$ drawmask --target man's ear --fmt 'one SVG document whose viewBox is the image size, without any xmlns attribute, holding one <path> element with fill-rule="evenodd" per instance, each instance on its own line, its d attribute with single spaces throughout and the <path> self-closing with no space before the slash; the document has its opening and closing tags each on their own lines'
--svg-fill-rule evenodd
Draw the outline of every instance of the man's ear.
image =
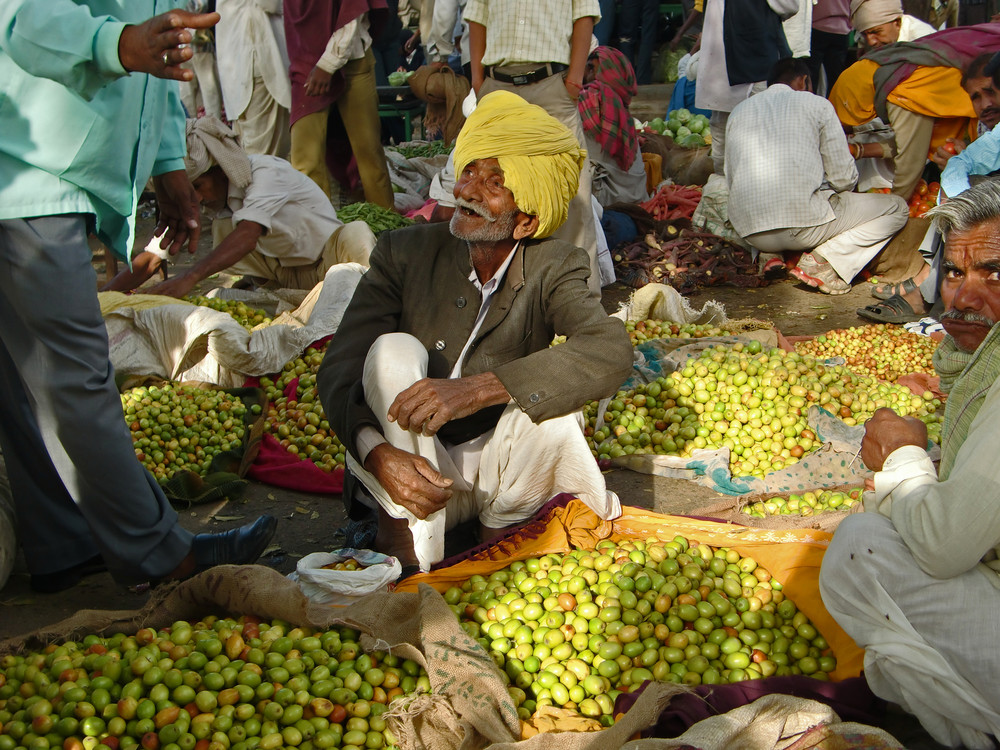
<svg viewBox="0 0 1000 750">
<path fill-rule="evenodd" d="M 518 218 L 515 227 L 513 237 L 516 240 L 532 237 L 538 230 L 540 223 L 538 217 L 529 215 L 522 212 L 518 214 Z"/>
</svg>

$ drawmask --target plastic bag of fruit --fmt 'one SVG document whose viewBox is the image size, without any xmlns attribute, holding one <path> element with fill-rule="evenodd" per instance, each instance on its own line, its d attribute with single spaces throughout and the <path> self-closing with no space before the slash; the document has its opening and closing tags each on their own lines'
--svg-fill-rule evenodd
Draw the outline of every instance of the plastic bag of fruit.
<svg viewBox="0 0 1000 750">
<path fill-rule="evenodd" d="M 401 575 L 401 565 L 396 558 L 369 550 L 344 548 L 328 552 L 317 552 L 306 555 L 298 561 L 295 572 L 289 574 L 290 579 L 297 582 L 305 595 L 315 602 L 331 606 L 346 606 L 356 601 L 359 597 L 375 592 L 388 590 L 388 586 Z"/>
</svg>

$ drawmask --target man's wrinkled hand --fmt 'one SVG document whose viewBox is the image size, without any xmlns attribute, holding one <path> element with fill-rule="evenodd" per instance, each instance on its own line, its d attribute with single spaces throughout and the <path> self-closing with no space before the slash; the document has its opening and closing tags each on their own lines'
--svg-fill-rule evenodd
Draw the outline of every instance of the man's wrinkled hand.
<svg viewBox="0 0 1000 750">
<path fill-rule="evenodd" d="M 441 474 L 423 458 L 384 443 L 373 449 L 366 458 L 364 466 L 377 480 L 392 500 L 406 509 L 419 519 L 423 520 L 433 513 L 444 508 L 452 495 L 452 480 Z"/>
<path fill-rule="evenodd" d="M 510 398 L 493 373 L 483 373 L 478 375 L 452 379 L 422 379 L 398 394 L 388 411 L 389 420 L 395 422 L 403 429 L 429 436 L 435 435 L 447 422 L 471 415 L 487 406 L 506 402 Z"/>
<path fill-rule="evenodd" d="M 323 70 L 318 67 L 314 67 L 310 73 L 305 84 L 305 88 L 307 96 L 319 96 L 328 94 L 331 87 L 332 74 Z"/>
<path fill-rule="evenodd" d="M 193 51 L 187 46 L 192 40 L 190 29 L 212 28 L 220 19 L 218 12 L 200 14 L 179 10 L 173 10 L 149 19 L 142 24 L 126 26 L 121 33 L 118 46 L 119 59 L 126 71 L 145 73 L 161 78 L 185 81 L 193 80 L 193 71 L 184 69 L 180 65 L 193 57 Z"/>
<path fill-rule="evenodd" d="M 170 255 L 176 255 L 186 243 L 190 252 L 195 253 L 200 236 L 200 204 L 198 196 L 184 170 L 176 170 L 154 177 L 154 185 L 157 203 L 157 225 L 154 233 L 160 237 L 160 247 L 168 250 Z"/>
<path fill-rule="evenodd" d="M 861 447 L 861 456 L 866 466 L 873 471 L 881 471 L 885 461 L 891 453 L 901 447 L 909 445 L 925 448 L 927 444 L 927 429 L 924 423 L 914 417 L 900 417 L 890 408 L 879 408 L 865 424 L 865 433 Z"/>
</svg>

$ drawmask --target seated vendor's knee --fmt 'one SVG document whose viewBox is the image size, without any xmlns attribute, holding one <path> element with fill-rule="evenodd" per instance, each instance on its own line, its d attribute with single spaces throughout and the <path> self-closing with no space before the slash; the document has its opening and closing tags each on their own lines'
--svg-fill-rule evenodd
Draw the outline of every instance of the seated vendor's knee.
<svg viewBox="0 0 1000 750">
<path fill-rule="evenodd" d="M 819 578 L 821 592 L 836 592 L 845 584 L 857 589 L 860 581 L 870 581 L 874 584 L 879 578 L 879 570 L 871 550 L 894 543 L 892 537 L 899 538 L 890 520 L 876 513 L 865 513 L 850 514 L 841 521 L 824 555 Z"/>
</svg>

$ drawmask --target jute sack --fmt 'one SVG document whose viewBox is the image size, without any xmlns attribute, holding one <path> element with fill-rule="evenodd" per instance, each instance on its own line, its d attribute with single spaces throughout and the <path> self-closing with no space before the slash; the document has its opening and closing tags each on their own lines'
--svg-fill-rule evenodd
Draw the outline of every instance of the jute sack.
<svg viewBox="0 0 1000 750">
<path fill-rule="evenodd" d="M 332 609 L 310 602 L 294 582 L 265 566 L 219 566 L 177 585 L 160 587 L 142 610 L 118 611 L 83 610 L 68 619 L 24 635 L 0 642 L 0 654 L 17 652 L 88 634 L 133 633 L 144 627 L 163 628 L 178 620 L 195 621 L 209 614 L 256 615 L 266 620 L 278 618 L 296 625 L 324 628 L 342 624 L 362 631 L 361 645 L 366 650 L 384 650 L 415 661 L 427 670 L 433 693 L 393 705 L 386 718 L 405 750 L 478 750 L 493 743 L 509 742 L 520 736 L 520 726 L 515 707 L 491 658 L 463 631 L 442 597 L 426 585 L 413 593 L 374 593 L 348 608 Z"/>
<path fill-rule="evenodd" d="M 758 529 L 767 529 L 779 531 L 789 529 L 816 529 L 832 534 L 843 519 L 849 515 L 864 511 L 863 503 L 859 502 L 847 510 L 837 510 L 819 513 L 810 516 L 792 515 L 776 515 L 759 518 L 752 517 L 743 512 L 743 508 L 759 500 L 763 501 L 775 496 L 787 497 L 794 493 L 788 492 L 778 493 L 756 493 L 732 499 L 726 499 L 699 509 L 699 515 Z M 858 485 L 837 485 L 830 487 L 817 488 L 817 492 L 824 490 L 843 491 L 853 489 Z"/>
<path fill-rule="evenodd" d="M 880 729 L 862 724 L 841 722 L 836 713 L 827 705 L 814 701 L 781 694 L 772 694 L 721 715 L 702 720 L 675 739 L 644 739 L 628 742 L 621 750 L 676 750 L 695 748 L 706 750 L 719 750 L 723 748 L 745 749 L 806 750 L 810 748 L 884 750 L 904 747 L 894 737 Z"/>
</svg>

